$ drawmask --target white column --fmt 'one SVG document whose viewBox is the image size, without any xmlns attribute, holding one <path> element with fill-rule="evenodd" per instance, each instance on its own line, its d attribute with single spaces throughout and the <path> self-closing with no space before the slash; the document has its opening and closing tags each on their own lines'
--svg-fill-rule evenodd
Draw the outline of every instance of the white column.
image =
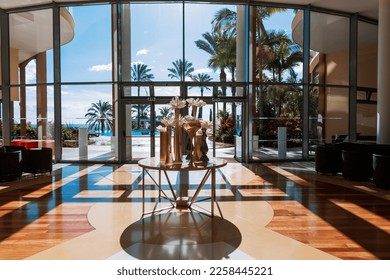
<svg viewBox="0 0 390 280">
<path fill-rule="evenodd" d="M 79 128 L 79 136 L 78 134 L 79 140 L 79 160 L 88 160 L 88 129 L 86 128 Z"/>
<path fill-rule="evenodd" d="M 378 91 L 377 114 L 377 143 L 382 144 L 390 144 L 390 112 L 389 108 L 390 104 L 390 81 L 389 77 L 390 69 L 390 0 L 379 0 L 379 13 L 378 44 Z"/>
<path fill-rule="evenodd" d="M 236 27 L 237 29 L 236 62 L 236 81 L 239 82 L 243 82 L 245 79 L 245 47 L 246 49 L 245 40 L 245 36 L 246 30 L 245 26 L 246 12 L 246 7 L 243 5 L 237 5 L 237 23 Z M 242 89 L 238 87 L 237 92 L 238 97 L 243 95 Z"/>
</svg>

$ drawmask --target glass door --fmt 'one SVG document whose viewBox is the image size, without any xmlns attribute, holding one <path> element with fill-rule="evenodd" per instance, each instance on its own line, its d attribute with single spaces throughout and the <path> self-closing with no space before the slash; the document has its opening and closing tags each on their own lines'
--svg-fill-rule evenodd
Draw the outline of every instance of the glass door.
<svg viewBox="0 0 390 280">
<path fill-rule="evenodd" d="M 213 116 L 214 124 L 214 129 L 213 146 L 215 149 L 214 156 L 221 158 L 236 158 L 236 150 L 241 151 L 241 143 L 236 143 L 237 139 L 234 138 L 237 134 L 237 117 L 241 119 L 241 115 L 237 115 L 237 104 L 242 104 L 235 102 L 214 102 L 214 112 Z M 239 149 L 236 149 L 237 145 L 239 145 Z"/>
<path fill-rule="evenodd" d="M 151 102 L 130 102 L 126 104 L 125 114 L 126 112 L 126 128 L 125 132 L 126 150 L 126 161 L 137 161 L 140 159 L 154 156 L 155 121 L 154 104 Z"/>
</svg>

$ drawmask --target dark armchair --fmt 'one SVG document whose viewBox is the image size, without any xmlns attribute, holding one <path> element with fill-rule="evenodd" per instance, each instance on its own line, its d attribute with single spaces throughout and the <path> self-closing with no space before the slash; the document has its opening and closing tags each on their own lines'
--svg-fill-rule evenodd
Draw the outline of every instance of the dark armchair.
<svg viewBox="0 0 390 280">
<path fill-rule="evenodd" d="M 22 150 L 22 159 L 21 163 L 22 171 L 27 173 L 31 173 L 35 175 L 38 173 L 52 172 L 52 148 L 42 148 L 38 149 Z"/>
<path fill-rule="evenodd" d="M 0 152 L 0 181 L 6 181 L 13 180 L 17 179 L 21 177 L 22 173 L 19 160 L 20 156 L 20 152 Z"/>
</svg>

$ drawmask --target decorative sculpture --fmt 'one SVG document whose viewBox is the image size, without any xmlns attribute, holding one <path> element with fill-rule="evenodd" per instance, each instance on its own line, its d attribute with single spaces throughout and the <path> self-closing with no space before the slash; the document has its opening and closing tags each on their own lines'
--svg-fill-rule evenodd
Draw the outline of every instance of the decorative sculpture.
<svg viewBox="0 0 390 280">
<path fill-rule="evenodd" d="M 176 96 L 170 102 L 171 108 L 175 115 L 163 118 L 160 122 L 166 126 L 164 127 L 160 126 L 157 128 L 160 133 L 160 163 L 168 165 L 177 164 L 181 164 L 183 155 L 183 134 L 182 130 L 184 129 L 188 135 L 189 147 L 189 152 L 186 159 L 188 159 L 190 164 L 202 162 L 204 163 L 210 161 L 207 156 L 208 148 L 206 140 L 209 132 L 212 127 L 212 122 L 203 120 L 196 117 L 198 108 L 206 105 L 206 103 L 198 98 L 197 99 L 191 98 L 183 100 Z M 191 110 L 191 115 L 183 117 L 180 114 L 180 110 L 186 106 L 187 103 Z M 171 142 L 172 128 L 174 129 L 173 150 Z"/>
</svg>

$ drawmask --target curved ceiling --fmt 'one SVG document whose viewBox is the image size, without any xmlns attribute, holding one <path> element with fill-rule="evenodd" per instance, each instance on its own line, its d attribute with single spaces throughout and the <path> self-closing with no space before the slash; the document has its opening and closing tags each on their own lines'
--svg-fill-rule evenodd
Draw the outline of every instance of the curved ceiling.
<svg viewBox="0 0 390 280">
<path fill-rule="evenodd" d="M 358 13 L 364 16 L 374 19 L 378 19 L 378 4 L 379 0 L 366 0 L 362 1 L 350 0 L 262 0 L 258 2 L 280 3 L 284 4 L 303 5 L 311 5 L 317 7 L 328 9 L 335 10 L 352 13 Z M 56 1 L 48 0 L 2 0 L 0 3 L 0 8 L 5 10 L 10 9 L 16 8 L 33 6 L 38 5 L 49 4 Z M 81 2 L 96 2 L 96 0 L 61 0 L 60 3 Z M 255 1 L 249 1 L 252 2 L 257 2 Z M 227 0 L 226 2 L 231 2 Z"/>
<path fill-rule="evenodd" d="M 37 10 L 29 12 L 15 13 L 11 14 L 9 19 L 10 23 L 10 47 L 13 48 L 18 49 L 19 63 L 26 61 L 35 55 L 53 48 L 52 18 L 53 18 L 51 9 L 44 9 L 42 10 Z M 60 26 L 61 24 L 61 44 L 63 45 L 71 41 L 74 36 L 74 22 L 72 17 L 66 9 L 61 9 Z"/>
</svg>

